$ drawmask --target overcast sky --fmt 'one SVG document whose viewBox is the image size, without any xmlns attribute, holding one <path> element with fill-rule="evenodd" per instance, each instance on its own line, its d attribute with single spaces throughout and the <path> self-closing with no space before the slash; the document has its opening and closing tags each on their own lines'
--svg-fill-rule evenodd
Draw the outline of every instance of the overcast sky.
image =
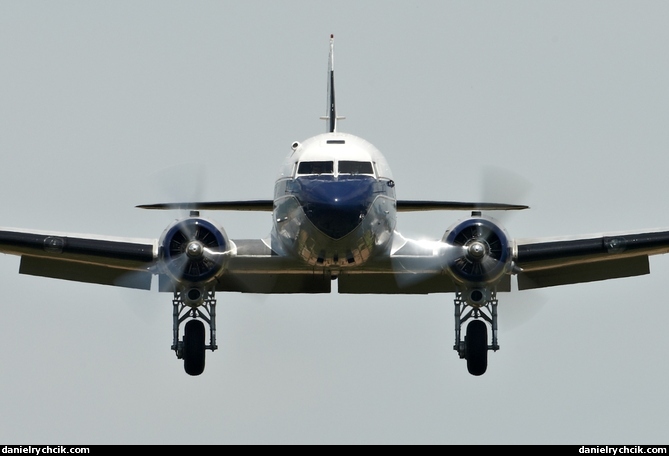
<svg viewBox="0 0 669 456">
<path fill-rule="evenodd" d="M 503 219 L 511 236 L 523 238 L 669 227 L 669 51 L 669 3 L 659 1 L 487 2 L 311 1 L 66 1 L 0 2 L 0 198 L 2 226 L 156 239 L 177 214 L 140 211 L 134 205 L 193 196 L 207 200 L 271 198 L 277 172 L 293 141 L 324 132 L 328 35 L 335 33 L 337 110 L 348 118 L 338 128 L 375 143 L 392 165 L 398 198 L 462 200 L 518 198 L 532 209 Z M 150 443 L 543 443 L 666 444 L 669 415 L 667 341 L 669 257 L 653 257 L 651 276 L 500 295 L 500 351 L 490 354 L 487 374 L 471 377 L 453 349 L 453 295 L 407 296 L 296 295 L 286 296 L 218 295 L 218 352 L 208 352 L 205 374 L 189 378 L 171 350 L 171 295 L 20 276 L 17 257 L 1 256 L 0 271 L 3 298 L 0 319 L 0 442 L 21 444 Z M 464 213 L 401 214 L 397 228 L 405 234 L 436 239 Z M 204 213 L 222 224 L 232 238 L 260 238 L 270 233 L 269 214 Z M 501 168 L 516 185 L 485 185 L 491 169 Z"/>
</svg>

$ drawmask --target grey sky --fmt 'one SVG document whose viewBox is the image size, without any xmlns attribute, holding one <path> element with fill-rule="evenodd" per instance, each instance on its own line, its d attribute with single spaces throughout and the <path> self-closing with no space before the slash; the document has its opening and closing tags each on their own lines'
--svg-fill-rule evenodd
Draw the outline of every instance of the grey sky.
<svg viewBox="0 0 669 456">
<path fill-rule="evenodd" d="M 383 152 L 393 168 L 398 197 L 410 199 L 508 199 L 514 188 L 483 189 L 487 166 L 508 168 L 530 182 L 531 190 L 523 200 L 533 209 L 504 219 L 513 237 L 535 237 L 669 227 L 667 168 L 669 164 L 669 5 L 665 2 L 515 2 L 385 1 L 109 2 L 0 2 L 0 148 L 3 157 L 0 187 L 3 226 L 150 238 L 157 238 L 175 214 L 139 211 L 134 205 L 196 194 L 205 199 L 271 198 L 274 178 L 292 142 L 323 132 L 328 36 L 335 33 L 338 112 L 348 118 L 338 128 L 368 139 Z M 453 350 L 453 295 L 409 296 L 273 296 L 219 295 L 219 351 L 208 354 L 205 374 L 189 378 L 171 350 L 171 299 L 169 295 L 18 276 L 18 258 L 0 257 L 4 300 L 0 325 L 0 443 L 547 443 L 658 444 L 667 442 L 667 343 L 669 257 L 653 257 L 650 276 L 500 296 L 500 351 L 491 355 L 487 374 L 472 378 Z M 267 214 L 207 213 L 234 238 L 265 237 L 272 222 Z M 401 214 L 398 227 L 404 234 L 437 238 L 464 213 Z M 189 188 L 193 162 L 203 164 L 205 183 L 197 192 Z"/>
</svg>

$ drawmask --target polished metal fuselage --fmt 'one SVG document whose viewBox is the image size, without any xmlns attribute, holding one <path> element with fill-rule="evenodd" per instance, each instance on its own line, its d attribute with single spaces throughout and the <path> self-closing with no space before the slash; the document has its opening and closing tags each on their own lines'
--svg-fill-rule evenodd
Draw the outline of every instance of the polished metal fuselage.
<svg viewBox="0 0 669 456">
<path fill-rule="evenodd" d="M 394 183 L 384 158 L 371 144 L 354 136 L 337 133 L 316 136 L 307 140 L 296 153 L 287 160 L 286 171 L 276 182 L 274 196 L 272 247 L 278 253 L 292 257 L 317 270 L 329 271 L 334 274 L 339 270 L 358 267 L 375 257 L 389 252 L 396 223 L 396 204 Z M 295 165 L 302 159 L 330 160 L 357 159 L 374 163 L 375 175 L 341 175 L 335 174 L 302 176 L 295 173 Z"/>
<path fill-rule="evenodd" d="M 371 201 L 354 225 L 343 221 L 350 230 L 341 237 L 335 239 L 328 232 L 330 227 L 319 226 L 310 216 L 310 208 L 311 202 L 287 191 L 275 198 L 274 217 L 274 227 L 275 239 L 279 244 L 278 248 L 283 252 L 300 259 L 310 266 L 332 269 L 348 268 L 359 266 L 377 255 L 387 253 L 396 222 L 396 208 L 393 188 L 388 185 L 388 181 L 378 181 Z M 339 218 L 344 218 L 344 214 L 338 213 L 340 209 L 333 205 L 330 209 L 331 215 L 326 224 L 337 224 Z M 289 187 L 289 182 L 280 182 L 276 184 L 279 190 Z M 325 212 L 329 208 L 322 208 Z"/>
</svg>

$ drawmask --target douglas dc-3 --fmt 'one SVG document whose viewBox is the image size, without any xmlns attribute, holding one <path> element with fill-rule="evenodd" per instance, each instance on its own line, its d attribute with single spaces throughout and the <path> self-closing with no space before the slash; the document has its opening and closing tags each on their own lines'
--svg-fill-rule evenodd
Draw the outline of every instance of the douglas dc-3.
<svg viewBox="0 0 669 456">
<path fill-rule="evenodd" d="M 216 350 L 216 292 L 271 293 L 329 293 L 336 279 L 338 293 L 365 294 L 407 294 L 454 293 L 455 351 L 466 361 L 469 374 L 482 375 L 487 369 L 488 350 L 498 351 L 497 294 L 510 291 L 513 276 L 520 290 L 635 276 L 649 273 L 649 256 L 669 252 L 669 231 L 657 231 L 535 240 L 512 239 L 499 223 L 481 211 L 526 209 L 524 205 L 396 199 L 394 182 L 387 160 L 372 144 L 358 137 L 338 131 L 334 84 L 333 39 L 331 35 L 328 74 L 326 132 L 300 142 L 294 142 L 276 180 L 273 199 L 245 201 L 181 202 L 137 206 L 148 209 L 186 209 L 191 214 L 169 225 L 158 240 L 141 240 L 1 228 L 0 251 L 20 256 L 20 274 L 149 290 L 155 274 L 159 291 L 173 293 L 173 349 L 189 375 L 199 375 L 204 371 L 206 350 Z M 397 211 L 462 210 L 472 214 L 448 228 L 441 239 L 429 242 L 406 239 L 395 230 Z M 270 235 L 264 239 L 229 239 L 221 226 L 200 216 L 199 210 L 268 211 L 274 216 Z"/>
</svg>

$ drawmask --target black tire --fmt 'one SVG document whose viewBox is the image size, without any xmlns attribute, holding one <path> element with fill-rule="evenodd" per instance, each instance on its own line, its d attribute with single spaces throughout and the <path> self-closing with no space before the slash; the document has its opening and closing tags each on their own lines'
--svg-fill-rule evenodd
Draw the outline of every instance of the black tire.
<svg viewBox="0 0 669 456">
<path fill-rule="evenodd" d="M 487 368 L 488 336 L 487 326 L 482 320 L 473 320 L 467 325 L 465 340 L 465 348 L 468 372 L 473 375 L 479 376 L 485 373 Z"/>
<path fill-rule="evenodd" d="M 184 368 L 187 374 L 194 376 L 200 375 L 204 371 L 205 363 L 205 325 L 199 320 L 191 320 L 186 323 L 183 337 L 184 347 L 183 357 L 184 359 Z"/>
</svg>

